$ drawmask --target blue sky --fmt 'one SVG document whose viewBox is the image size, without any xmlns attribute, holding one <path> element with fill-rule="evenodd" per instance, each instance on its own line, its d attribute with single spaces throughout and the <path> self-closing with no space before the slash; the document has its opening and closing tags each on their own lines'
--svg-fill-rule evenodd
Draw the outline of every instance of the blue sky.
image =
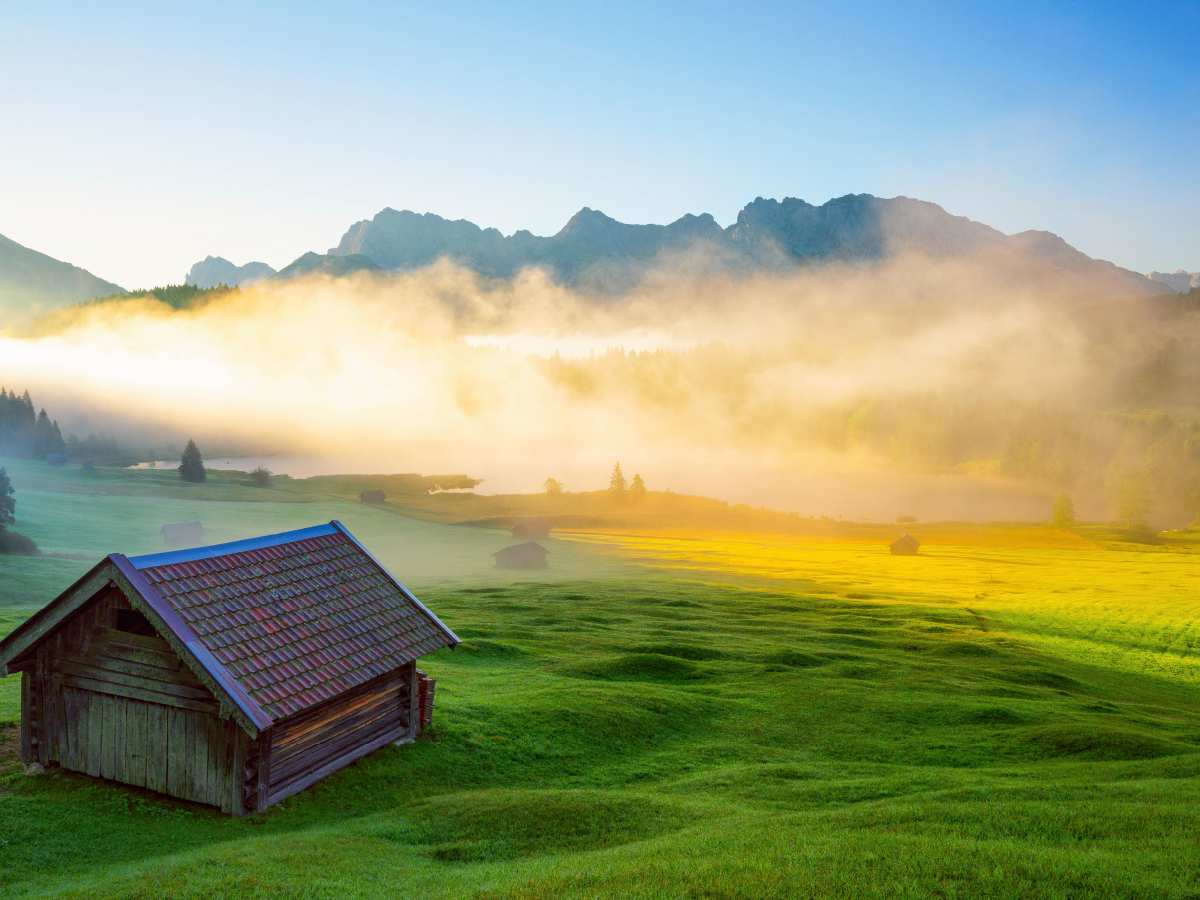
<svg viewBox="0 0 1200 900">
<path fill-rule="evenodd" d="M 178 280 L 206 253 L 281 267 L 305 251 L 331 248 L 351 223 L 390 206 L 549 235 L 585 204 L 626 222 L 668 222 L 685 213 L 711 212 L 724 226 L 754 197 L 798 196 L 816 204 L 847 193 L 917 196 L 1010 233 L 1035 228 L 1054 231 L 1081 250 L 1139 271 L 1200 268 L 1200 5 L 1192 4 L 840 4 L 203 4 L 186 10 L 134 5 L 21 4 L 6 7 L 0 39 L 0 234 L 132 288 Z"/>
</svg>

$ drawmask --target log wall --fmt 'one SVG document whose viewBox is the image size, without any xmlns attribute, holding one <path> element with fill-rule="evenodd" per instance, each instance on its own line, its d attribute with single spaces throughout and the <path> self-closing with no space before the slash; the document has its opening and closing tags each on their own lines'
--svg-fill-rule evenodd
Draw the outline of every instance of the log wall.
<svg viewBox="0 0 1200 900">
<path fill-rule="evenodd" d="M 270 745 L 267 805 L 272 805 L 383 746 L 414 735 L 419 723 L 408 711 L 415 707 L 416 681 L 414 663 L 374 680 L 316 707 L 298 714 L 273 726 L 269 733 Z"/>
<path fill-rule="evenodd" d="M 115 588 L 102 595 L 39 645 L 34 659 L 22 669 L 22 752 L 26 762 L 34 761 L 146 788 L 241 815 L 244 803 L 246 734 L 230 717 L 222 721 L 218 702 L 161 638 L 116 629 L 119 613 L 130 614 L 130 606 Z"/>
</svg>

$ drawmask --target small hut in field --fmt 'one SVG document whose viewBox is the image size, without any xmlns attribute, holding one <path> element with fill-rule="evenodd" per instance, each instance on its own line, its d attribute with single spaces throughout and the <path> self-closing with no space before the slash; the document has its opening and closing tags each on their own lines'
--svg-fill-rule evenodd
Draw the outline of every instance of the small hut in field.
<svg viewBox="0 0 1200 900">
<path fill-rule="evenodd" d="M 524 540 L 534 540 L 548 537 L 551 530 L 551 524 L 547 519 L 541 518 L 524 519 L 510 530 L 513 537 Z"/>
<path fill-rule="evenodd" d="M 902 537 L 891 543 L 890 550 L 893 555 L 917 555 L 920 544 L 916 539 L 905 533 Z"/>
<path fill-rule="evenodd" d="M 532 540 L 524 543 L 507 547 L 493 554 L 497 568 L 514 569 L 533 569 L 546 567 L 546 557 L 550 552 Z"/>
<path fill-rule="evenodd" d="M 360 493 L 359 499 L 361 503 L 372 504 L 381 504 L 385 502 L 386 498 L 384 491 L 380 490 L 365 490 Z"/>
<path fill-rule="evenodd" d="M 456 635 L 386 570 L 339 522 L 217 546 L 130 558 L 113 553 L 0 643 L 0 677 L 21 672 L 21 753 L 25 764 L 54 765 L 213 806 L 236 816 L 266 809 L 381 747 L 413 739 L 430 717 L 434 685 L 415 668 L 420 656 L 460 643 Z"/>
<path fill-rule="evenodd" d="M 204 541 L 204 531 L 201 522 L 197 521 L 177 523 L 167 523 L 163 525 L 161 530 L 164 542 L 167 546 L 182 547 L 196 546 Z"/>
</svg>

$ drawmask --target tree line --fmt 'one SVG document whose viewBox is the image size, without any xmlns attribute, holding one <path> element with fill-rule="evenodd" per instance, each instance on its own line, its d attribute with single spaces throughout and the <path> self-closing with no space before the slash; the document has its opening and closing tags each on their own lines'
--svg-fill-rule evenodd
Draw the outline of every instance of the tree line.
<svg viewBox="0 0 1200 900">
<path fill-rule="evenodd" d="M 608 488 L 609 493 L 616 499 L 628 495 L 632 496 L 636 503 L 646 492 L 646 487 L 644 481 L 640 475 L 635 473 L 631 482 L 626 480 L 620 462 L 617 461 L 610 476 Z M 564 486 L 562 482 L 552 477 L 548 477 L 543 484 L 542 489 L 544 493 L 552 495 L 560 495 L 564 493 Z"/>
<path fill-rule="evenodd" d="M 66 452 L 66 444 L 56 421 L 51 420 L 45 409 L 36 410 L 28 389 L 22 395 L 0 386 L 0 453 L 24 459 L 43 459 L 47 454 Z"/>
</svg>

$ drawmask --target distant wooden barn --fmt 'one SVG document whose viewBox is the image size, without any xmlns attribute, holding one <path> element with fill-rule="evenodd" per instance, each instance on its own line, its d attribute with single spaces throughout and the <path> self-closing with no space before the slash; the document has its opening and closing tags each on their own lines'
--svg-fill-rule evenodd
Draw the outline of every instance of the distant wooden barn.
<svg viewBox="0 0 1200 900">
<path fill-rule="evenodd" d="M 523 520 L 511 529 L 512 536 L 519 539 L 528 540 L 534 540 L 548 537 L 551 530 L 551 523 L 545 518 L 531 518 Z"/>
<path fill-rule="evenodd" d="M 359 498 L 361 503 L 374 504 L 381 504 L 385 502 L 386 498 L 384 491 L 380 490 L 365 490 L 360 493 Z"/>
<path fill-rule="evenodd" d="M 917 540 L 906 533 L 902 537 L 891 543 L 890 547 L 892 555 L 917 555 L 920 544 Z"/>
<path fill-rule="evenodd" d="M 176 523 L 167 523 L 163 524 L 161 531 L 165 544 L 169 546 L 182 547 L 191 547 L 202 543 L 204 538 L 204 530 L 201 522 L 196 521 Z"/>
<path fill-rule="evenodd" d="M 535 542 L 530 541 L 524 543 L 507 547 L 493 554 L 496 567 L 510 569 L 527 569 L 542 568 L 546 566 L 546 557 L 550 552 Z"/>
<path fill-rule="evenodd" d="M 376 561 L 340 523 L 221 545 L 131 558 L 113 553 L 0 643 L 0 677 L 21 672 L 21 742 L 23 762 L 58 766 L 213 806 L 233 815 L 261 811 L 387 744 L 412 739 L 430 718 L 434 685 L 415 668 L 419 657 L 460 642 L 454 633 Z"/>
</svg>

